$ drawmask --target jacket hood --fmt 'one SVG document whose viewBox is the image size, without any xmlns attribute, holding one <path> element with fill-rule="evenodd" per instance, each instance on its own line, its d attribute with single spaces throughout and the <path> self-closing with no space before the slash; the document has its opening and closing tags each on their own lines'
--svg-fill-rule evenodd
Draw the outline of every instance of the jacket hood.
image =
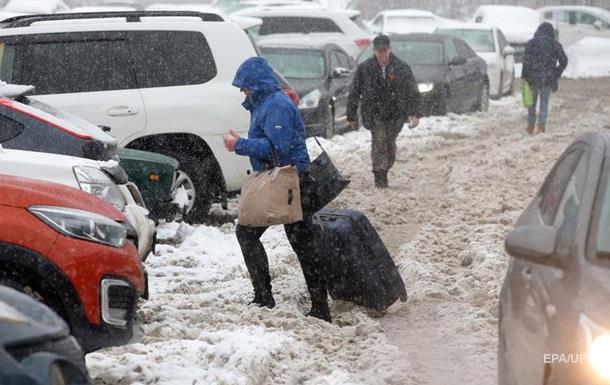
<svg viewBox="0 0 610 385">
<path fill-rule="evenodd" d="M 279 83 L 274 75 L 272 67 L 268 64 L 267 60 L 261 57 L 251 57 L 242 63 L 238 69 L 232 84 L 234 86 L 241 89 L 248 89 L 252 90 L 255 97 L 258 95 L 280 90 Z"/>
<path fill-rule="evenodd" d="M 553 27 L 552 24 L 548 23 L 549 22 L 544 22 L 539 26 L 534 35 L 534 38 L 548 38 L 554 40 L 555 40 L 555 32 Z"/>
</svg>

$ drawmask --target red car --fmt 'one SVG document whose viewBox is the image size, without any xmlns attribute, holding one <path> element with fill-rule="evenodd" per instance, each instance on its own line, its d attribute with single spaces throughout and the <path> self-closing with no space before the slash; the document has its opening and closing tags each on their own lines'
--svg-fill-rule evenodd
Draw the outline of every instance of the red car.
<svg viewBox="0 0 610 385">
<path fill-rule="evenodd" d="M 106 202 L 88 193 L 62 185 L 34 180 L 0 175 L 0 283 L 7 285 L 28 293 L 46 304 L 58 313 L 68 324 L 73 334 L 87 353 L 105 346 L 125 344 L 131 337 L 138 297 L 145 295 L 147 286 L 144 270 L 134 244 L 126 239 L 126 228 L 121 224 L 128 220 L 122 213 Z"/>
</svg>

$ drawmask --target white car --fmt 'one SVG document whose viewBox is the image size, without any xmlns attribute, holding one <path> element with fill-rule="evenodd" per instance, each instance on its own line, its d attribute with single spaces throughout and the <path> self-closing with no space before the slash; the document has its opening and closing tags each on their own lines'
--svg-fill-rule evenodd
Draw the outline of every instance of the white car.
<svg viewBox="0 0 610 385">
<path fill-rule="evenodd" d="M 253 17 L 263 19 L 262 25 L 249 29 L 249 33 L 257 40 L 269 36 L 281 35 L 285 36 L 306 34 L 316 39 L 323 39 L 338 45 L 354 58 L 370 43 L 372 37 L 370 33 L 364 30 L 353 20 L 360 15 L 360 11 L 350 10 L 332 10 L 284 7 L 259 8 L 249 8 L 233 13 L 232 15 Z"/>
<path fill-rule="evenodd" d="M 601 8 L 586 6 L 549 6 L 537 9 L 543 20 L 552 23 L 556 29 L 560 43 L 566 48 L 585 37 L 599 37 L 610 38 L 610 11 Z"/>
<path fill-rule="evenodd" d="M 152 251 L 154 245 L 155 223 L 148 218 L 148 211 L 143 205 L 142 199 L 136 186 L 130 182 L 123 184 L 116 184 L 107 173 L 120 172 L 118 164 L 114 161 L 103 162 L 69 156 L 39 152 L 3 149 L 0 143 L 0 174 L 11 175 L 43 180 L 70 186 L 88 192 L 105 200 L 123 212 L 128 219 L 134 231 L 128 230 L 128 235 L 137 236 L 136 242 L 139 255 L 143 260 Z"/>
<path fill-rule="evenodd" d="M 368 24 L 371 31 L 377 34 L 387 34 L 426 33 L 431 33 L 443 23 L 444 19 L 431 12 L 417 9 L 394 9 L 383 11 L 377 14 Z"/>
<path fill-rule="evenodd" d="M 477 55 L 485 59 L 487 66 L 487 71 L 490 84 L 490 94 L 492 98 L 498 99 L 507 94 L 512 94 L 514 88 L 515 76 L 515 61 L 514 56 L 515 52 L 514 48 L 510 46 L 501 30 L 496 27 L 474 23 L 454 23 L 456 24 L 442 26 L 434 32 L 437 33 L 455 36 L 460 38 L 466 42 L 475 51 Z"/>
<path fill-rule="evenodd" d="M 533 9 L 519 6 L 497 5 L 485 5 L 477 8 L 473 17 L 473 22 L 495 26 L 502 30 L 505 35 L 508 42 L 515 50 L 515 60 L 518 62 L 522 61 L 526 43 L 533 37 L 541 21 L 539 13 Z"/>
<path fill-rule="evenodd" d="M 70 8 L 64 1 L 60 0 L 11 0 L 4 6 L 3 11 L 7 12 L 28 14 L 43 13 L 52 13 L 67 12 Z"/>
<path fill-rule="evenodd" d="M 201 221 L 206 217 L 212 202 L 225 200 L 227 192 L 238 191 L 250 166 L 247 157 L 236 156 L 224 148 L 222 136 L 232 129 L 245 137 L 249 127 L 249 113 L 241 107 L 244 96 L 231 83 L 239 65 L 248 58 L 257 55 L 253 45 L 242 29 L 233 22 L 224 22 L 218 14 L 209 13 L 186 17 L 141 17 L 135 12 L 132 18 L 93 14 L 85 20 L 70 19 L 70 15 L 52 15 L 41 18 L 32 16 L 0 30 L 0 43 L 5 53 L 2 68 L 11 78 L 4 81 L 37 86 L 33 98 L 80 116 L 88 121 L 111 128 L 110 134 L 119 141 L 119 146 L 160 153 L 177 159 L 195 189 L 195 199 L 189 215 L 191 221 Z M 20 63 L 9 58 L 7 51 L 28 63 L 24 71 L 8 71 Z M 53 16 L 63 21 L 46 20 Z"/>
</svg>

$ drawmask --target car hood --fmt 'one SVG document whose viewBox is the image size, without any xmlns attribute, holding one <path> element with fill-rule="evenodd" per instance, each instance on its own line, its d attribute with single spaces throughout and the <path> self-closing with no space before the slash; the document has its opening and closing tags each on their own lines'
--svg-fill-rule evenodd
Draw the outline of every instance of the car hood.
<svg viewBox="0 0 610 385">
<path fill-rule="evenodd" d="M 157 153 L 146 151 L 124 148 L 119 148 L 118 153 L 121 161 L 125 160 L 149 163 L 154 163 L 163 165 L 168 164 L 177 169 L 179 166 L 179 162 L 174 158 Z"/>
<path fill-rule="evenodd" d="M 323 79 L 301 79 L 287 78 L 287 79 L 294 90 L 296 91 L 300 98 L 302 98 L 310 92 L 318 88 L 322 88 L 324 81 Z"/>
<path fill-rule="evenodd" d="M 412 65 L 411 66 L 412 71 L 417 82 L 434 82 L 442 80 L 447 70 L 447 67 L 443 65 L 430 66 Z"/>
<path fill-rule="evenodd" d="M 34 205 L 46 205 L 78 209 L 88 211 L 102 215 L 119 222 L 125 222 L 126 218 L 123 214 L 111 205 L 103 200 L 83 191 L 70 187 L 54 183 L 19 177 L 10 176 L 2 174 L 0 176 L 0 197 L 2 197 L 1 205 L 24 208 Z"/>
</svg>

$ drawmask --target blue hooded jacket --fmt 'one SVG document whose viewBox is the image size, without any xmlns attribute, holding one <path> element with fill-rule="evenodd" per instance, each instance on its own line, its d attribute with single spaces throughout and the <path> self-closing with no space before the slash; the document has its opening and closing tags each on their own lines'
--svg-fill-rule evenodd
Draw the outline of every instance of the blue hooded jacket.
<svg viewBox="0 0 610 385">
<path fill-rule="evenodd" d="M 539 88 L 547 87 L 556 90 L 558 84 L 558 80 L 561 76 L 567 65 L 568 59 L 560 43 L 555 38 L 555 34 L 553 26 L 549 22 L 544 22 L 538 28 L 533 38 L 526 45 L 523 61 L 522 74 L 522 78 L 528 81 L 532 87 Z"/>
<path fill-rule="evenodd" d="M 235 148 L 236 154 L 249 156 L 252 167 L 256 172 L 274 167 L 273 156 L 274 150 L 279 166 L 295 165 L 299 173 L 309 168 L 310 160 L 305 143 L 305 131 L 303 122 L 299 111 L 281 89 L 271 67 L 263 57 L 252 57 L 243 62 L 238 69 L 232 83 L 235 87 L 252 90 L 252 96 L 247 96 L 242 106 L 251 112 L 251 120 L 247 139 L 241 137 L 236 143 Z"/>
</svg>

